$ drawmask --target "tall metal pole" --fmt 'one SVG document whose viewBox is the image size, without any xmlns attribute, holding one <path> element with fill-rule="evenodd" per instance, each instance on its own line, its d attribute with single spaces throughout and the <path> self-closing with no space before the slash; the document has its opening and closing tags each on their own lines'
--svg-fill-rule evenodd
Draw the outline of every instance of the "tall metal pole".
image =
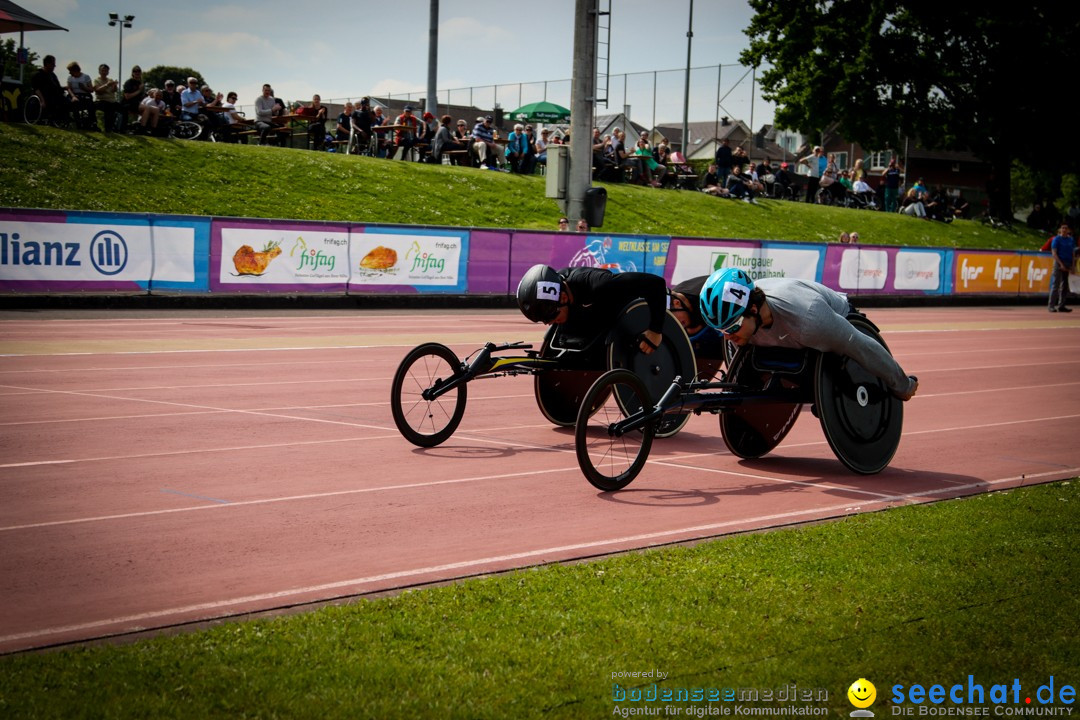
<svg viewBox="0 0 1080 720">
<path fill-rule="evenodd" d="M 426 110 L 438 118 L 437 97 L 437 92 L 436 88 L 437 80 L 438 35 L 439 9 L 439 0 L 430 0 L 428 71 L 426 105 Z"/>
<path fill-rule="evenodd" d="M 576 0 L 575 17 L 573 77 L 571 116 L 570 171 L 568 181 L 566 212 L 572 223 L 584 216 L 586 191 L 591 187 L 592 145 L 592 132 L 597 62 L 598 0 Z"/>
<path fill-rule="evenodd" d="M 687 34 L 687 59 L 684 94 L 684 107 L 682 128 L 683 142 L 683 147 L 682 152 L 685 157 L 689 141 L 688 136 L 688 113 L 690 86 L 691 60 L 691 53 L 693 33 L 693 0 L 690 0 L 689 13 L 689 24 Z"/>
</svg>

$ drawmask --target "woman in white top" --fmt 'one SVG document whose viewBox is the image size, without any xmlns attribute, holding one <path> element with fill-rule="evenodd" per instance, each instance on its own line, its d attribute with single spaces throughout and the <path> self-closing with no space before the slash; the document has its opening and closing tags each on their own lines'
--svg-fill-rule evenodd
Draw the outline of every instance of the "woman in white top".
<svg viewBox="0 0 1080 720">
<path fill-rule="evenodd" d="M 80 66 L 77 62 L 73 61 L 66 66 L 70 74 L 67 80 L 67 87 L 71 96 L 76 103 L 77 112 L 75 116 L 81 129 L 97 129 L 95 112 L 93 102 L 94 84 L 92 78 L 81 70 Z"/>
</svg>

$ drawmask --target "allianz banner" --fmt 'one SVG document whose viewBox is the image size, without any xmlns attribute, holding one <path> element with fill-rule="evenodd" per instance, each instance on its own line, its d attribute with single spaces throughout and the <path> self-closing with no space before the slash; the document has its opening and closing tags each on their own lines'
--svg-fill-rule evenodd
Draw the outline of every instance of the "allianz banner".
<svg viewBox="0 0 1080 720">
<path fill-rule="evenodd" d="M 169 291 L 206 291 L 208 259 L 209 219 L 177 216 L 162 217 L 96 213 L 0 210 L 0 290 L 12 292 L 145 292 L 152 288 Z"/>
</svg>

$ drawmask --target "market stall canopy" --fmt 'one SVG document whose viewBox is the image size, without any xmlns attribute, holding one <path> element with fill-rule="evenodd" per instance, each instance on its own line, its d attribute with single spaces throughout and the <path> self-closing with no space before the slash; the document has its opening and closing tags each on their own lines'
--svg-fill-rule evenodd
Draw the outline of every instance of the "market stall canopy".
<svg viewBox="0 0 1080 720">
<path fill-rule="evenodd" d="M 0 33 L 20 32 L 40 30 L 61 30 L 66 31 L 68 30 L 22 8 L 9 0 L 0 0 Z"/>
<path fill-rule="evenodd" d="M 570 119 L 570 109 L 548 102 L 544 101 L 527 104 L 510 113 L 509 117 L 515 122 L 560 123 L 568 123 Z"/>
</svg>

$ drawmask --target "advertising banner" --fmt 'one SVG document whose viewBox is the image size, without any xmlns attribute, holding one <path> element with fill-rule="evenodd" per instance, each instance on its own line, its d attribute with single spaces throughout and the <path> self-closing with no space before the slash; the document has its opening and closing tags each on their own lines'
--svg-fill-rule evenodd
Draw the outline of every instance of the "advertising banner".
<svg viewBox="0 0 1080 720">
<path fill-rule="evenodd" d="M 1051 256 L 1044 254 L 1025 254 L 1021 254 L 1021 266 L 1022 272 L 1020 282 L 1020 293 L 1025 294 L 1038 294 L 1045 295 L 1049 294 L 1051 272 L 1053 267 L 1053 260 Z"/>
<path fill-rule="evenodd" d="M 850 294 L 936 294 L 945 292 L 945 276 L 944 269 L 947 265 L 946 251 L 930 249 L 906 249 L 876 246 L 856 247 L 841 245 L 827 246 L 822 283 L 830 287 Z"/>
<path fill-rule="evenodd" d="M 469 232 L 462 230 L 442 230 L 422 228 L 369 227 L 353 229 L 350 238 L 352 262 L 349 289 L 354 292 L 378 292 L 455 293 L 464 295 L 468 286 Z"/>
<path fill-rule="evenodd" d="M 258 293 L 263 292 L 344 292 L 349 276 L 349 234 L 347 225 L 332 225 L 214 220 L 212 232 L 212 265 L 215 269 L 210 286 L 216 292 Z"/>
<path fill-rule="evenodd" d="M 954 291 L 958 294 L 985 293 L 998 293 L 1017 294 L 1021 291 L 1022 259 L 1019 253 L 1011 253 L 955 250 Z"/>
<path fill-rule="evenodd" d="M 513 292 L 517 286 L 510 287 L 509 274 L 512 232 L 506 231 L 487 231 L 475 230 L 470 233 L 469 241 L 468 274 L 468 294 L 490 294 L 505 295 Z"/>
<path fill-rule="evenodd" d="M 545 264 L 557 269 L 568 267 L 593 267 L 609 269 L 613 272 L 647 272 L 658 275 L 663 274 L 668 246 L 668 238 L 653 236 L 614 235 L 566 233 L 549 233 L 515 232 L 512 238 L 510 272 L 511 292 L 515 289 L 518 281 L 531 265 Z"/>
<path fill-rule="evenodd" d="M 729 241 L 708 242 L 698 239 L 674 238 L 670 245 L 666 266 L 669 284 L 676 284 L 684 280 L 710 273 L 718 269 L 732 267 L 742 269 L 754 280 L 776 277 L 798 278 L 821 282 L 825 255 L 823 246 L 776 243 L 764 243 Z"/>
<path fill-rule="evenodd" d="M 5 212 L 0 215 L 0 289 L 17 292 L 125 291 L 148 291 L 152 278 L 160 278 L 164 290 L 205 290 L 209 227 L 209 219 L 187 218 L 151 219 L 146 216 L 99 213 L 57 213 Z"/>
</svg>

